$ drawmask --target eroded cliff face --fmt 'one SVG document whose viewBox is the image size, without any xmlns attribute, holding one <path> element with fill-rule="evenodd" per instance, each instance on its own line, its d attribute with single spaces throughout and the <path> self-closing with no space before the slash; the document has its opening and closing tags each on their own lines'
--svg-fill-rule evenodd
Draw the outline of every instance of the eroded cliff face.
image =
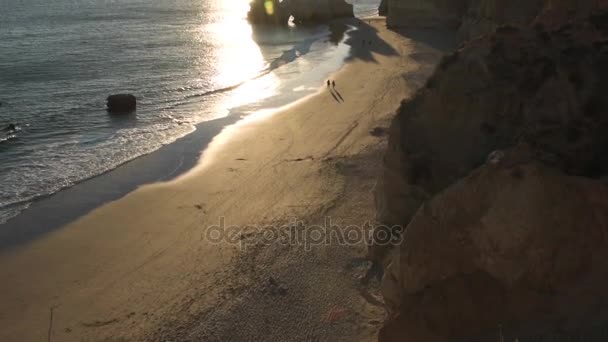
<svg viewBox="0 0 608 342">
<path fill-rule="evenodd" d="M 462 19 L 459 29 L 459 36 L 461 40 L 466 40 L 487 34 L 492 32 L 498 27 L 502 25 L 508 24 L 516 26 L 527 26 L 538 16 L 547 0 L 471 0 L 467 10 Z"/>
<path fill-rule="evenodd" d="M 472 0 L 462 20 L 459 30 L 459 35 L 462 40 L 472 39 L 492 32 L 497 28 L 503 25 L 510 25 L 523 27 L 533 25 L 541 25 L 548 29 L 553 29 L 560 25 L 572 20 L 578 21 L 583 20 L 596 10 L 608 10 L 608 1 L 604 0 L 488 0 Z"/>
<path fill-rule="evenodd" d="M 378 183 L 376 195 L 378 222 L 407 227 L 403 243 L 389 252 L 383 247 L 372 247 L 372 255 L 380 256 L 388 267 L 382 284 L 383 294 L 391 312 L 390 318 L 380 334 L 380 341 L 450 341 L 464 337 L 494 336 L 500 325 L 507 332 L 530 334 L 557 326 L 573 329 L 608 318 L 606 307 L 608 296 L 603 289 L 608 285 L 608 210 L 608 97 L 608 14 L 588 7 L 581 12 L 594 12 L 585 19 L 560 26 L 562 7 L 549 9 L 543 6 L 539 13 L 527 7 L 519 19 L 543 24 L 528 27 L 502 26 L 495 33 L 470 41 L 459 50 L 445 57 L 425 86 L 410 100 L 403 103 L 392 123 L 384 173 Z"/>
<path fill-rule="evenodd" d="M 478 37 L 492 32 L 498 27 L 504 25 L 525 26 L 542 23 L 547 28 L 562 24 L 568 20 L 585 18 L 596 9 L 608 9 L 608 0 L 463 0 L 386 0 L 385 13 L 389 26 L 398 27 L 452 27 L 458 30 L 459 36 L 462 41 Z"/>
<path fill-rule="evenodd" d="M 462 16 L 468 7 L 469 0 L 431 0 L 427 1 L 421 0 L 387 0 L 386 6 L 387 25 L 394 27 L 458 27 Z"/>
<path fill-rule="evenodd" d="M 378 9 L 378 12 L 380 16 L 386 16 L 388 13 L 388 0 L 381 0 L 381 2 Z"/>
<path fill-rule="evenodd" d="M 383 284 L 383 293 L 393 312 L 380 334 L 380 341 L 496 341 L 500 330 L 507 341 L 539 335 L 553 330 L 576 331 L 604 322 L 608 317 L 605 305 L 608 295 L 604 290 L 608 281 L 608 240 L 606 236 L 608 215 L 608 187 L 591 179 L 571 176 L 536 160 L 533 152 L 523 146 L 506 152 L 502 158 L 485 164 L 429 201 L 417 212 L 407 230 L 406 241 L 396 253 Z"/>
<path fill-rule="evenodd" d="M 250 10 L 248 15 L 249 21 L 255 24 L 287 25 L 289 18 L 293 15 L 294 22 L 302 24 L 324 22 L 332 19 L 354 17 L 353 6 L 343 0 L 254 0 L 250 5 Z"/>
</svg>

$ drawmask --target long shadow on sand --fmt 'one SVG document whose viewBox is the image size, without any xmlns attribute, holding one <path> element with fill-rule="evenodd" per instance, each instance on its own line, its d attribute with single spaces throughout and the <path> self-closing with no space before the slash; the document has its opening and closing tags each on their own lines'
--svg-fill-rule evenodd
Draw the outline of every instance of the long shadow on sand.
<svg viewBox="0 0 608 342">
<path fill-rule="evenodd" d="M 356 26 L 358 29 L 349 33 L 345 43 L 351 46 L 351 52 L 346 61 L 360 60 L 377 63 L 373 54 L 377 54 L 385 56 L 397 56 L 399 53 L 378 35 L 378 30 L 369 24 L 368 20 L 360 19 L 354 19 L 347 22 L 348 24 Z M 455 50 L 458 46 L 456 32 L 448 30 L 436 29 L 414 29 L 388 28 L 393 32 L 412 41 L 420 47 L 427 48 L 445 53 Z M 419 58 L 424 59 L 424 55 Z"/>
<path fill-rule="evenodd" d="M 407 39 L 414 41 L 416 44 L 425 46 L 445 53 L 453 51 L 458 48 L 458 43 L 457 34 L 454 30 L 442 29 L 419 29 L 397 28 L 390 28 L 391 31 L 396 33 Z"/>
<path fill-rule="evenodd" d="M 189 170 L 197 164 L 201 153 L 218 133 L 225 127 L 238 121 L 241 117 L 238 112 L 223 118 L 198 124 L 196 131 L 179 139 L 175 142 L 167 145 L 156 151 L 128 162 L 111 171 L 60 191 L 50 196 L 35 201 L 31 206 L 18 216 L 0 225 L 0 252 L 23 244 L 45 235 L 69 223 L 106 203 L 121 198 L 141 185 L 173 179 Z"/>
<path fill-rule="evenodd" d="M 334 93 L 335 91 L 335 94 L 339 99 L 341 102 L 345 102 L 344 98 L 342 96 L 338 90 L 334 87 L 333 90 Z"/>
<path fill-rule="evenodd" d="M 332 96 L 336 102 L 341 103 L 340 99 L 338 97 L 334 91 L 332 91 L 334 90 L 330 88 L 329 90 Z"/>
<path fill-rule="evenodd" d="M 377 62 L 373 55 L 374 53 L 385 56 L 397 56 L 398 52 L 378 35 L 378 31 L 374 26 L 369 25 L 367 21 L 359 19 L 355 19 L 348 22 L 358 28 L 356 30 L 349 33 L 345 43 L 351 46 L 351 53 L 346 59 L 347 61 L 360 60 L 377 63 Z"/>
</svg>

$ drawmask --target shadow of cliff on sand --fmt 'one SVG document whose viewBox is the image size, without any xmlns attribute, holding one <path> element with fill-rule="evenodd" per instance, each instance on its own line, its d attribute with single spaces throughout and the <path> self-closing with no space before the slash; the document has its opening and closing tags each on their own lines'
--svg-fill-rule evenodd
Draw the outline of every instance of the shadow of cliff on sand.
<svg viewBox="0 0 608 342">
<path fill-rule="evenodd" d="M 196 131 L 181 138 L 175 142 L 164 146 L 158 150 L 130 161 L 112 170 L 64 189 L 50 196 L 38 199 L 27 209 L 19 215 L 0 225 L 0 253 L 34 240 L 52 232 L 81 217 L 104 204 L 121 198 L 142 185 L 171 180 L 186 172 L 197 164 L 202 153 L 216 135 L 220 133 L 223 128 L 237 122 L 242 116 L 238 113 L 232 113 L 228 116 L 199 124 Z"/>
<path fill-rule="evenodd" d="M 391 31 L 396 33 L 407 39 L 411 40 L 419 44 L 423 44 L 433 49 L 446 53 L 456 50 L 459 44 L 457 38 L 457 34 L 454 30 L 440 29 L 423 29 L 401 28 L 390 28 Z"/>
<path fill-rule="evenodd" d="M 358 29 L 349 33 L 345 43 L 351 47 L 350 55 L 346 59 L 346 61 L 360 60 L 377 63 L 377 61 L 373 54 L 377 54 L 385 56 L 397 56 L 398 52 L 378 35 L 378 30 L 369 24 L 366 20 L 354 19 L 352 22 Z"/>
<path fill-rule="evenodd" d="M 263 76 L 277 69 L 282 66 L 293 62 L 297 59 L 309 53 L 314 43 L 320 40 L 319 35 L 319 26 L 313 26 L 301 25 L 296 28 L 257 26 L 252 26 L 252 37 L 256 44 L 260 47 L 260 51 L 266 60 L 270 60 L 265 69 L 261 72 L 259 76 Z M 339 45 L 342 41 L 349 27 L 344 21 L 337 21 L 329 24 L 329 32 L 328 41 L 335 45 Z M 281 55 L 272 59 L 264 47 L 265 46 L 275 46 L 288 44 L 294 44 L 290 48 L 283 51 Z M 275 53 L 271 48 L 272 53 Z"/>
</svg>

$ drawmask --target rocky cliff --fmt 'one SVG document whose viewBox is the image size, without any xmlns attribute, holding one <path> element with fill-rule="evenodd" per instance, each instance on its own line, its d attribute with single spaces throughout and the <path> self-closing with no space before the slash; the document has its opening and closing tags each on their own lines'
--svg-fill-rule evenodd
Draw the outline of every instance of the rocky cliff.
<svg viewBox="0 0 608 342">
<path fill-rule="evenodd" d="M 461 19 L 467 8 L 468 0 L 431 0 L 427 1 L 419 0 L 386 0 L 386 5 L 387 25 L 391 27 L 457 27 L 460 23 Z"/>
<path fill-rule="evenodd" d="M 580 0 L 576 1 L 570 0 L 471 0 L 459 28 L 459 34 L 462 40 L 470 39 L 493 32 L 496 28 L 506 24 L 518 26 L 542 25 L 547 29 L 553 28 L 570 20 L 581 20 L 587 17 L 595 10 L 608 10 L 608 0 Z"/>
<path fill-rule="evenodd" d="M 323 22 L 337 18 L 354 17 L 353 5 L 347 3 L 343 0 L 253 0 L 250 5 L 250 9 L 248 16 L 251 23 L 259 24 L 286 25 L 290 17 L 293 17 L 294 22 L 302 24 Z"/>
<path fill-rule="evenodd" d="M 378 12 L 380 16 L 386 16 L 388 13 L 388 0 L 381 0 L 381 2 L 379 5 Z"/>
<path fill-rule="evenodd" d="M 492 32 L 499 26 L 507 24 L 518 26 L 527 26 L 538 16 L 542 9 L 546 0 L 471 0 L 465 13 L 462 18 L 458 33 L 462 40 L 473 38 Z"/>
<path fill-rule="evenodd" d="M 380 335 L 380 341 L 449 341 L 477 336 L 495 336 L 499 328 L 524 335 L 546 330 L 556 326 L 571 330 L 608 318 L 608 295 L 602 289 L 608 286 L 608 134 L 608 100 L 604 94 L 608 86 L 608 12 L 596 12 L 598 1 L 583 9 L 578 1 L 548 1 L 537 7 L 531 2 L 504 18 L 521 18 L 516 23 L 535 23 L 534 27 L 501 26 L 493 33 L 467 43 L 459 50 L 445 57 L 425 86 L 411 100 L 403 102 L 391 127 L 384 174 L 378 182 L 376 196 L 378 219 L 381 223 L 406 227 L 403 243 L 388 252 L 386 247 L 372 246 L 372 256 L 383 257 L 379 261 L 388 266 L 382 286 L 391 315 Z M 564 10 L 576 20 L 565 24 Z M 590 13 L 586 20 L 581 20 L 578 13 Z"/>
<path fill-rule="evenodd" d="M 498 27 L 506 24 L 518 26 L 524 26 L 541 23 L 548 26 L 562 23 L 567 20 L 584 18 L 597 9 L 608 9 L 608 0 L 602 0 L 472 0 L 386 0 L 384 6 L 388 25 L 395 27 L 452 27 L 458 30 L 459 36 L 463 41 L 493 32 Z"/>
</svg>

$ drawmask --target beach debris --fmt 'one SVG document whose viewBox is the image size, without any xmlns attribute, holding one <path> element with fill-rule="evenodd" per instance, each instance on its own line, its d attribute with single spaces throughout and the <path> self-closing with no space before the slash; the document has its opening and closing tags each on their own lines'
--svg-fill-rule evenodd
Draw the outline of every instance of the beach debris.
<svg viewBox="0 0 608 342">
<path fill-rule="evenodd" d="M 500 163 L 503 159 L 505 155 L 503 151 L 499 150 L 496 150 L 492 152 L 488 155 L 487 162 L 494 165 Z"/>
<path fill-rule="evenodd" d="M 381 127 L 375 127 L 370 131 L 370 135 L 374 136 L 375 137 L 380 137 L 385 135 L 386 133 L 386 129 Z"/>
<path fill-rule="evenodd" d="M 278 295 L 283 296 L 287 294 L 288 288 L 285 286 L 279 283 L 276 279 L 271 276 L 268 279 L 268 285 L 267 289 L 268 289 L 271 295 Z"/>
<path fill-rule="evenodd" d="M 80 324 L 83 326 L 89 328 L 97 328 L 102 327 L 119 322 L 119 319 L 115 318 L 113 319 L 112 319 L 104 321 L 97 320 L 92 322 L 84 322 Z"/>
<path fill-rule="evenodd" d="M 108 112 L 113 113 L 130 113 L 136 110 L 136 105 L 137 101 L 135 96 L 131 94 L 116 94 L 108 96 L 107 101 L 107 108 Z"/>
<path fill-rule="evenodd" d="M 47 342 L 51 342 L 52 338 L 53 328 L 54 308 L 55 307 L 50 307 L 49 327 L 48 330 L 47 338 Z"/>
<path fill-rule="evenodd" d="M 310 156 L 296 158 L 294 159 L 286 159 L 283 161 L 288 162 L 298 162 L 310 160 L 314 160 L 315 159 L 314 157 L 309 155 Z"/>
<path fill-rule="evenodd" d="M 339 321 L 343 319 L 347 316 L 348 312 L 346 308 L 338 305 L 334 305 L 328 312 L 326 319 L 327 322 L 332 323 Z"/>
</svg>

